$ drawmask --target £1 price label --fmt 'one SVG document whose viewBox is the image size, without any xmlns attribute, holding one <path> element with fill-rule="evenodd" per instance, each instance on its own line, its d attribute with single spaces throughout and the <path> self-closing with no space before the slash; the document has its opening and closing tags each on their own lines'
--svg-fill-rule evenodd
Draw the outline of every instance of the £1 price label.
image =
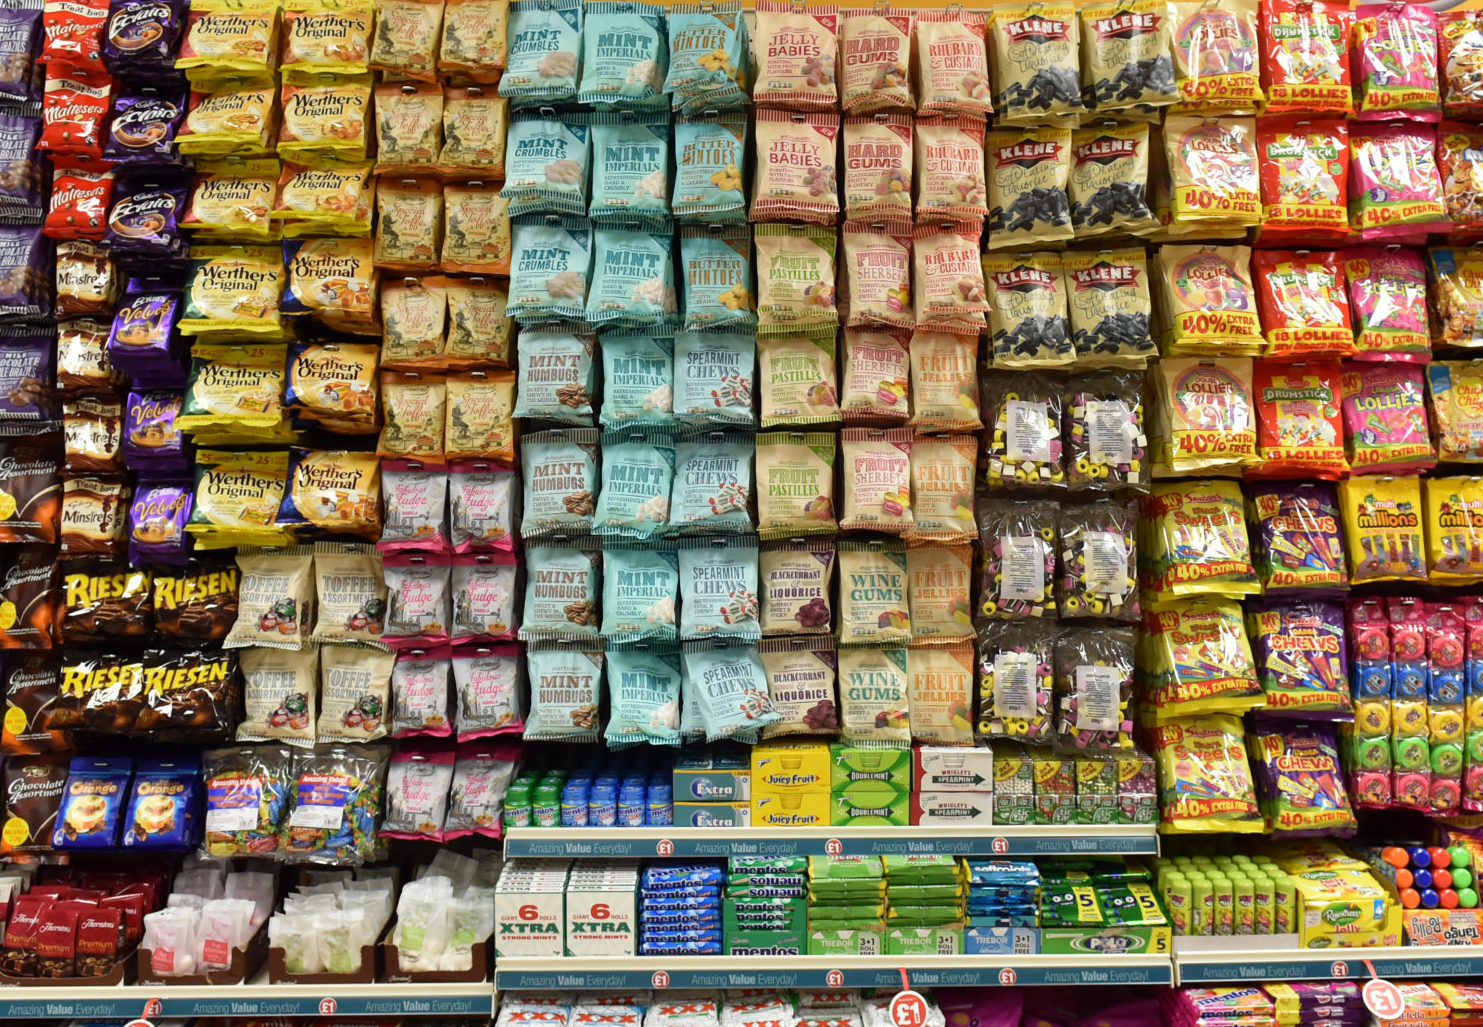
<svg viewBox="0 0 1483 1027">
<path fill-rule="evenodd" d="M 906 990 L 895 995 L 890 1002 L 889 1011 L 894 1027 L 925 1027 L 928 1009 L 926 1001 L 920 993 L 914 990 Z"/>
<path fill-rule="evenodd" d="M 1376 978 L 1366 982 L 1362 990 L 1362 998 L 1367 1009 L 1379 1020 L 1391 1020 L 1400 1018 L 1404 1014 L 1406 1007 L 1404 997 L 1399 987 L 1391 981 Z"/>
</svg>

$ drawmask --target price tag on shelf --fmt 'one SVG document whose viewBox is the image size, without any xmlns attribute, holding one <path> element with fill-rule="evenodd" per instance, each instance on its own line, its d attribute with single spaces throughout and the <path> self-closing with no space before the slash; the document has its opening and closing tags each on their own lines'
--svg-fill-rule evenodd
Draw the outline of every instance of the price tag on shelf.
<svg viewBox="0 0 1483 1027">
<path fill-rule="evenodd" d="M 925 1027 L 928 1009 L 926 1001 L 920 993 L 914 990 L 905 990 L 894 996 L 890 1003 L 889 1010 L 894 1027 Z"/>
<path fill-rule="evenodd" d="M 1406 1005 L 1403 994 L 1397 985 L 1387 980 L 1375 978 L 1366 982 L 1362 989 L 1363 1003 L 1372 1015 L 1381 1020 L 1391 1020 L 1400 1018 L 1405 1013 Z"/>
</svg>

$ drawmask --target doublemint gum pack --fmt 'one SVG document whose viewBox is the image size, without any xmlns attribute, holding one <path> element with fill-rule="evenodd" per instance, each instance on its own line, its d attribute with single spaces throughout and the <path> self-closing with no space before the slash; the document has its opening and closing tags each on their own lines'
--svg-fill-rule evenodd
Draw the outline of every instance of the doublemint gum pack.
<svg viewBox="0 0 1483 1027">
<path fill-rule="evenodd" d="M 680 223 L 746 223 L 746 209 L 742 172 L 745 165 L 748 125 L 745 113 L 734 113 L 711 119 L 679 118 L 674 128 L 676 173 L 672 204 L 674 216 Z"/>
<path fill-rule="evenodd" d="M 499 85 L 499 92 L 516 106 L 576 102 L 578 68 L 581 55 L 582 7 L 580 0 L 518 0 L 511 4 L 507 30 L 508 46 L 507 66 Z"/>
<path fill-rule="evenodd" d="M 638 642 L 672 641 L 676 638 L 676 603 L 679 587 L 679 563 L 674 543 L 662 540 L 638 542 L 606 542 L 603 553 L 603 610 L 601 633 L 603 638 L 625 643 Z"/>
<path fill-rule="evenodd" d="M 595 372 L 593 358 L 594 338 L 561 332 L 530 331 L 520 334 L 516 404 L 512 416 L 586 426 L 593 424 L 592 396 L 595 390 Z"/>
<path fill-rule="evenodd" d="M 669 115 L 665 113 L 623 113 L 595 114 L 592 119 L 592 195 L 588 213 L 593 222 L 623 224 L 637 222 L 641 227 L 659 230 L 667 227 L 669 216 Z"/>
<path fill-rule="evenodd" d="M 641 329 L 655 327 L 672 320 L 677 312 L 670 235 L 623 229 L 598 228 L 593 231 L 593 265 L 586 310 L 587 322 L 594 326 L 609 326 Z"/>
<path fill-rule="evenodd" d="M 597 0 L 586 4 L 582 64 L 578 101 L 584 105 L 621 106 L 634 109 L 663 108 L 667 102 L 663 93 L 668 57 L 663 5 L 644 3 L 637 0 Z"/>
<path fill-rule="evenodd" d="M 500 195 L 509 203 L 509 216 L 550 213 L 583 216 L 587 210 L 586 193 L 591 161 L 590 130 L 583 116 L 566 114 L 560 117 L 520 116 L 511 120 L 506 140 L 506 176 Z"/>
<path fill-rule="evenodd" d="M 595 637 L 598 633 L 597 604 L 599 554 L 592 540 L 552 539 L 525 550 L 526 584 L 524 612 L 519 634 L 522 639 Z"/>
<path fill-rule="evenodd" d="M 766 676 L 756 645 L 718 645 L 712 641 L 688 642 L 684 647 L 685 674 L 693 683 L 693 695 L 698 703 L 701 720 L 707 741 L 731 738 L 751 743 L 757 740 L 761 728 L 780 720 L 769 695 Z"/>
<path fill-rule="evenodd" d="M 681 609 L 681 634 L 683 638 L 724 637 L 755 641 L 760 637 L 758 589 L 758 552 L 755 541 L 715 537 L 682 540 L 679 545 Z"/>
<path fill-rule="evenodd" d="M 677 650 L 615 647 L 607 650 L 606 657 L 610 709 L 605 738 L 610 748 L 619 748 L 640 744 L 676 745 L 680 744 L 679 711 L 682 676 L 682 656 Z"/>
<path fill-rule="evenodd" d="M 674 384 L 674 409 L 677 420 L 683 424 L 755 427 L 756 419 L 753 410 L 753 387 L 756 350 L 755 338 L 752 334 L 679 332 L 675 335 Z"/>
<path fill-rule="evenodd" d="M 669 68 L 664 87 L 675 110 L 689 114 L 712 110 L 727 111 L 744 110 L 748 99 L 747 63 L 749 51 L 745 21 L 739 0 L 675 4 L 669 12 Z"/>
<path fill-rule="evenodd" d="M 747 328 L 756 326 L 755 298 L 750 291 L 751 275 L 751 257 L 750 234 L 744 226 L 729 227 L 716 225 L 702 228 L 686 228 L 681 231 L 681 272 L 684 291 L 683 324 L 687 330 L 727 328 Z"/>
<path fill-rule="evenodd" d="M 685 434 L 676 438 L 676 463 L 669 521 L 678 531 L 751 531 L 753 527 L 749 512 L 752 478 L 753 437 L 747 433 L 715 429 Z"/>
<path fill-rule="evenodd" d="M 591 428 L 539 432 L 524 436 L 521 441 L 521 460 L 524 479 L 524 506 L 520 532 L 526 538 L 554 531 L 576 532 L 591 529 L 598 479 L 596 458 L 599 433 Z"/>
<path fill-rule="evenodd" d="M 674 423 L 673 398 L 673 375 L 674 341 L 669 338 L 657 338 L 645 333 L 608 332 L 603 335 L 601 348 L 604 380 L 604 394 L 600 417 L 602 425 L 609 428 L 632 425 L 666 425 Z"/>
<path fill-rule="evenodd" d="M 591 260 L 591 231 L 584 220 L 555 224 L 542 220 L 512 224 L 511 274 L 507 314 L 523 325 L 555 321 L 582 322 L 585 315 L 588 277 Z"/>
<path fill-rule="evenodd" d="M 662 533 L 667 525 L 675 456 L 673 439 L 662 431 L 635 429 L 605 432 L 602 436 L 602 484 L 596 506 L 593 529 L 596 534 L 644 539 Z"/>
</svg>

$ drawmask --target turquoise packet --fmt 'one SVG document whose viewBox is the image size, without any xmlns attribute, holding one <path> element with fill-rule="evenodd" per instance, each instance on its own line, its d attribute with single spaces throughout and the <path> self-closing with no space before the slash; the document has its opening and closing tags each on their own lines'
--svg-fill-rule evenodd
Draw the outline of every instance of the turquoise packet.
<svg viewBox="0 0 1483 1027">
<path fill-rule="evenodd" d="M 664 89 L 670 95 L 673 110 L 696 114 L 709 110 L 722 111 L 745 110 L 749 97 L 747 82 L 749 49 L 745 19 L 739 0 L 703 1 L 675 4 L 669 11 L 669 66 Z"/>
<path fill-rule="evenodd" d="M 604 432 L 601 437 L 602 453 L 601 485 L 594 518 L 594 532 L 600 535 L 647 539 L 663 533 L 667 529 L 669 500 L 674 468 L 674 446 L 672 437 L 662 430 L 636 428 Z"/>
<path fill-rule="evenodd" d="M 675 476 L 670 508 L 670 525 L 678 531 L 755 531 L 749 512 L 753 477 L 752 464 L 755 447 L 754 436 L 746 432 L 712 429 L 677 435 Z"/>
<path fill-rule="evenodd" d="M 680 230 L 681 278 L 684 288 L 683 327 L 687 330 L 754 328 L 757 323 L 755 296 L 752 289 L 751 236 L 747 227 L 714 225 L 705 227 L 688 227 Z"/>
<path fill-rule="evenodd" d="M 528 214 L 549 214 L 583 216 L 587 213 L 587 186 L 591 162 L 591 130 L 584 114 L 564 114 L 560 117 L 539 115 L 517 115 L 510 120 L 506 141 L 505 180 L 499 195 L 508 202 L 508 213 L 512 218 Z"/>
<path fill-rule="evenodd" d="M 758 571 L 758 547 L 755 537 L 715 536 L 683 539 L 679 542 L 681 613 L 680 634 L 683 639 L 720 638 L 753 641 L 760 639 Z"/>
<path fill-rule="evenodd" d="M 593 269 L 586 306 L 586 322 L 595 327 L 653 328 L 675 320 L 677 308 L 670 235 L 623 229 L 598 227 L 593 230 Z"/>
<path fill-rule="evenodd" d="M 674 127 L 675 176 L 672 209 L 676 220 L 683 223 L 745 223 L 747 219 L 742 169 L 746 166 L 748 125 L 746 113 L 738 112 L 705 119 L 680 117 Z"/>
<path fill-rule="evenodd" d="M 624 642 L 655 641 L 672 641 L 677 638 L 676 615 L 679 580 L 679 564 L 674 542 L 665 540 L 627 541 L 607 540 L 603 550 L 603 609 L 601 632 L 602 638 Z"/>
<path fill-rule="evenodd" d="M 591 261 L 592 233 L 584 218 L 536 217 L 512 222 L 512 252 L 507 314 L 522 325 L 562 322 L 584 323 L 588 280 Z"/>
<path fill-rule="evenodd" d="M 598 482 L 596 454 L 600 435 L 595 429 L 557 429 L 529 434 L 522 437 L 520 446 L 524 488 L 521 533 L 525 539 L 552 532 L 582 532 L 591 529 Z"/>
<path fill-rule="evenodd" d="M 499 82 L 499 94 L 509 99 L 513 107 L 576 102 L 578 72 L 581 55 L 582 0 L 516 0 L 510 7 L 506 33 L 508 42 L 506 68 Z"/>
<path fill-rule="evenodd" d="M 523 640 L 542 638 L 577 640 L 596 637 L 598 633 L 597 601 L 600 558 L 597 540 L 588 535 L 580 538 L 551 538 L 526 548 L 523 559 L 526 582 L 524 608 L 518 636 Z"/>
<path fill-rule="evenodd" d="M 592 336 L 555 331 L 526 331 L 520 333 L 517 351 L 517 390 L 513 417 L 550 421 L 581 426 L 591 426 L 594 420 L 593 397 L 595 390 L 594 340 Z M 457 416 L 456 410 L 449 416 Z"/>
<path fill-rule="evenodd" d="M 599 725 L 602 690 L 604 655 L 602 651 L 555 641 L 536 641 L 527 646 L 526 663 L 530 689 L 530 710 L 522 737 L 533 740 L 557 740 L 575 742 L 595 742 L 600 738 Z"/>
<path fill-rule="evenodd" d="M 609 646 L 606 654 L 609 700 L 609 718 L 604 736 L 610 748 L 620 748 L 644 743 L 675 746 L 680 744 L 680 704 L 682 673 L 682 659 L 677 647 Z"/>
<path fill-rule="evenodd" d="M 670 425 L 674 423 L 673 402 L 673 339 L 657 337 L 641 332 L 605 332 L 601 344 L 604 385 L 604 393 L 600 416 L 601 425 L 608 428 L 634 425 Z"/>
<path fill-rule="evenodd" d="M 754 744 L 762 728 L 780 719 L 769 694 L 766 676 L 756 645 L 728 645 L 703 641 L 686 643 L 683 648 L 686 674 L 693 683 L 693 695 L 699 707 L 700 719 L 708 742 L 727 738 Z"/>
<path fill-rule="evenodd" d="M 669 102 L 664 92 L 669 53 L 664 6 L 631 0 L 588 0 L 585 6 L 582 66 L 577 102 L 585 105 L 634 109 L 666 108 Z"/>
<path fill-rule="evenodd" d="M 670 219 L 668 170 L 670 129 L 668 112 L 650 113 L 623 112 L 592 115 L 593 152 L 592 194 L 588 215 L 595 222 L 662 230 L 668 229 Z"/>
<path fill-rule="evenodd" d="M 675 337 L 674 380 L 674 412 L 679 423 L 701 426 L 712 425 L 753 428 L 756 424 L 753 404 L 756 357 L 756 337 L 749 333 L 707 332 L 677 332 Z"/>
</svg>

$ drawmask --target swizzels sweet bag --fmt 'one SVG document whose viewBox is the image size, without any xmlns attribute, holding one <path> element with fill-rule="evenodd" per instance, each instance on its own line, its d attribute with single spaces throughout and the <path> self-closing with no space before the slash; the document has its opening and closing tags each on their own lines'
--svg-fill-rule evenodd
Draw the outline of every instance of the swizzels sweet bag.
<svg viewBox="0 0 1483 1027">
<path fill-rule="evenodd" d="M 1384 120 L 1397 117 L 1434 122 L 1441 116 L 1437 68 L 1439 24 L 1434 10 L 1424 4 L 1385 2 L 1359 5 L 1354 37 L 1353 61 L 1358 90 L 1358 119 L 1363 120 Z"/>
<path fill-rule="evenodd" d="M 1313 234 L 1342 235 L 1348 232 L 1346 201 L 1349 170 L 1349 124 L 1340 118 L 1310 119 L 1297 115 L 1259 119 L 1257 144 L 1263 214 L 1262 239 L 1292 232 L 1306 237 Z"/>
<path fill-rule="evenodd" d="M 1268 96 L 1267 113 L 1298 112 L 1354 116 L 1354 102 L 1347 40 L 1355 17 L 1346 4 L 1329 0 L 1270 0 L 1262 5 L 1259 26 L 1262 48 L 1262 80 Z"/>
<path fill-rule="evenodd" d="M 1346 293 L 1341 253 L 1333 252 L 1258 250 L 1253 254 L 1252 267 L 1259 311 L 1268 345 L 1266 356 L 1274 358 L 1324 357 L 1345 357 L 1354 354 L 1354 344 L 1349 305 Z"/>
</svg>

